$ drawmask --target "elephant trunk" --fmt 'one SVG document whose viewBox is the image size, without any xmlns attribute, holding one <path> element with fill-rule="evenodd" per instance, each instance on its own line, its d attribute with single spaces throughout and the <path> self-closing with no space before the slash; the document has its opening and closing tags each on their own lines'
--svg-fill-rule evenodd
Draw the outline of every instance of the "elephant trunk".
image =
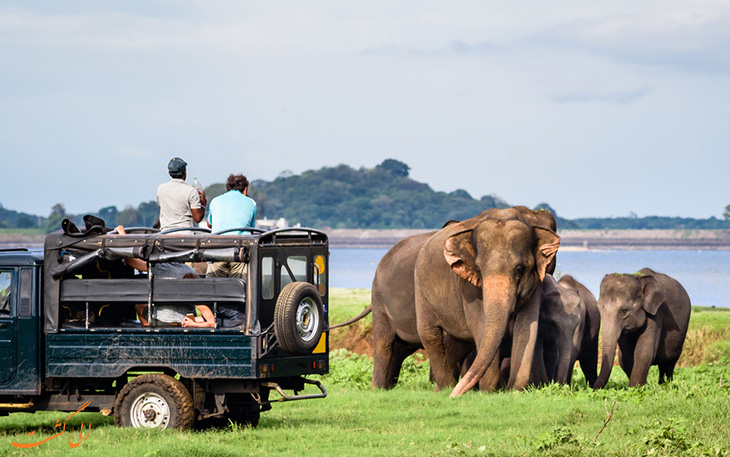
<svg viewBox="0 0 730 457">
<path fill-rule="evenodd" d="M 482 283 L 483 310 L 484 314 L 483 331 L 480 339 L 477 343 L 477 355 L 470 368 L 454 388 L 450 396 L 452 398 L 459 396 L 473 388 L 480 380 L 486 371 L 491 361 L 498 355 L 498 351 L 506 332 L 511 311 L 513 310 L 516 298 L 514 290 L 510 290 L 511 280 L 505 276 L 485 278 Z"/>
<path fill-rule="evenodd" d="M 601 350 L 602 354 L 601 359 L 601 368 L 599 376 L 593 386 L 593 388 L 597 389 L 605 387 L 608 382 L 613 366 L 618 338 L 618 332 L 614 329 L 605 328 L 602 335 L 602 341 Z"/>
<path fill-rule="evenodd" d="M 573 353 L 573 345 L 572 340 L 564 337 L 558 348 L 558 356 L 557 365 L 554 376 L 554 381 L 564 384 L 568 384 L 571 377 L 571 373 L 574 364 Z"/>
</svg>

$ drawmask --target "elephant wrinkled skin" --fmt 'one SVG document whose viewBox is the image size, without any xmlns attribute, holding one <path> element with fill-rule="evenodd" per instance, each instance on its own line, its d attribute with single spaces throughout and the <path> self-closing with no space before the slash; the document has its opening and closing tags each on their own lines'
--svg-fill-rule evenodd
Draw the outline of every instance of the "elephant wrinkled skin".
<svg viewBox="0 0 730 457">
<path fill-rule="evenodd" d="M 586 308 L 577 290 L 558 283 L 551 275 L 546 275 L 542 283 L 542 296 L 540 310 L 538 333 L 532 382 L 538 385 L 550 382 L 556 382 L 564 384 L 570 384 L 573 370 L 583 338 L 586 312 Z"/>
<path fill-rule="evenodd" d="M 419 252 L 415 268 L 415 290 L 418 333 L 431 362 L 431 369 L 438 389 L 456 384 L 451 396 L 458 396 L 469 390 L 479 381 L 498 355 L 498 351 L 512 319 L 514 323 L 510 374 L 507 388 L 523 389 L 529 381 L 536 342 L 541 293 L 540 284 L 553 262 L 559 246 L 560 237 L 552 230 L 530 225 L 517 219 L 491 218 L 476 218 L 447 226 L 429 238 Z M 457 385 L 452 362 L 448 360 L 443 340 L 445 332 L 459 340 L 476 343 L 477 356 L 467 372 Z"/>
<path fill-rule="evenodd" d="M 371 304 L 373 316 L 373 339 L 374 365 L 372 383 L 373 387 L 389 389 L 396 385 L 402 364 L 406 357 L 422 347 L 416 326 L 415 294 L 413 277 L 417 255 L 421 247 L 435 232 L 407 237 L 395 244 L 380 261 L 377 267 L 371 290 Z"/>
<path fill-rule="evenodd" d="M 592 386 L 595 382 L 597 378 L 598 346 L 599 333 L 601 324 L 601 320 L 600 313 L 597 306 L 597 300 L 592 292 L 570 275 L 564 275 L 559 279 L 558 284 L 577 291 L 586 310 L 582 336 L 578 351 L 577 359 L 583 372 L 588 386 Z M 570 383 L 570 377 L 567 382 Z"/>
<path fill-rule="evenodd" d="M 601 284 L 598 304 L 602 325 L 602 347 L 601 370 L 594 387 L 599 388 L 606 386 L 611 373 L 617 344 L 619 348 L 619 364 L 629 378 L 629 386 L 645 385 L 650 365 L 659 365 L 659 383 L 672 380 L 674 368 L 681 354 L 688 327 L 691 309 L 690 297 L 678 281 L 666 275 L 645 268 L 636 274 L 612 274 L 605 276 Z"/>
<path fill-rule="evenodd" d="M 418 333 L 415 300 L 415 290 L 414 275 L 417 256 L 424 244 L 431 238 L 441 232 L 433 232 L 405 238 L 394 245 L 378 263 L 371 291 L 371 308 L 373 315 L 374 368 L 372 383 L 373 387 L 382 388 L 392 388 L 396 383 L 403 360 L 418 349 L 423 347 Z M 538 226 L 554 232 L 556 228 L 555 219 L 549 211 L 534 211 L 522 206 L 504 209 L 489 209 L 464 222 L 449 221 L 442 231 L 455 226 L 474 225 L 479 221 L 489 219 L 514 219 L 519 220 L 530 226 Z M 444 335 L 449 353 L 449 360 L 462 360 L 473 347 L 473 342 L 467 342 Z M 449 367 L 454 376 L 458 376 L 458 364 L 454 362 Z M 554 260 L 548 267 L 549 273 L 555 269 Z M 367 314 L 367 308 L 361 315 L 349 321 L 349 323 Z M 443 245 L 439 259 L 443 262 Z M 452 272 L 448 271 L 449 276 L 455 276 Z"/>
</svg>

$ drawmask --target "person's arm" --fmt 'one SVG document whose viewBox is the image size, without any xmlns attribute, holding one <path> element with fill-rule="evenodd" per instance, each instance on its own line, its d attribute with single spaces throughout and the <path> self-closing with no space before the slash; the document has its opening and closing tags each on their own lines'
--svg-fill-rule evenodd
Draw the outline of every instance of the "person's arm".
<svg viewBox="0 0 730 457">
<path fill-rule="evenodd" d="M 205 213 L 205 208 L 203 207 L 201 208 L 197 208 L 191 209 L 192 215 L 195 222 L 198 223 L 203 220 Z"/>
<path fill-rule="evenodd" d="M 126 264 L 135 269 L 141 272 L 146 272 L 148 267 L 148 266 L 147 262 L 141 259 L 137 258 L 125 258 L 124 260 Z"/>
<path fill-rule="evenodd" d="M 135 258 L 125 258 L 124 260 L 126 264 L 135 269 L 142 272 L 147 272 L 147 262 L 141 259 Z M 118 225 L 115 229 L 117 233 L 122 235 L 126 235 L 125 229 L 122 225 Z"/>
<path fill-rule="evenodd" d="M 191 192 L 188 197 L 188 201 L 190 206 L 193 219 L 197 224 L 202 221 L 205 215 L 207 203 L 204 190 L 199 192 L 191 186 L 190 188 Z"/>
<path fill-rule="evenodd" d="M 196 305 L 196 308 L 200 311 L 203 318 L 205 322 L 197 322 L 193 319 L 188 318 L 187 315 L 183 320 L 182 327 L 209 328 L 215 327 L 215 319 L 213 313 L 207 305 Z"/>
<path fill-rule="evenodd" d="M 250 221 L 249 222 L 249 226 L 251 227 L 255 227 L 256 218 L 257 214 L 257 206 L 255 203 L 253 210 L 252 216 Z"/>
</svg>

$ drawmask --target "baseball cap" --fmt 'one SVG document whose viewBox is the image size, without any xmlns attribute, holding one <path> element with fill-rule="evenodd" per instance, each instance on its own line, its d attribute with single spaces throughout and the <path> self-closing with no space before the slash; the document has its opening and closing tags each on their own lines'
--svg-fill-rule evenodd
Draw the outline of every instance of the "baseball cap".
<svg viewBox="0 0 730 457">
<path fill-rule="evenodd" d="M 187 164 L 184 160 L 178 157 L 174 157 L 176 158 L 171 159 L 168 165 L 168 169 L 171 176 L 176 177 L 180 177 L 185 172 Z"/>
</svg>

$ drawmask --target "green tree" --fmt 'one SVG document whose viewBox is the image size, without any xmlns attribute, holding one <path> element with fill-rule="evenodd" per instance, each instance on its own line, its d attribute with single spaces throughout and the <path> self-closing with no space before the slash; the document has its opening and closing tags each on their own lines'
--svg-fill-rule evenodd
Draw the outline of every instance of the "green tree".
<svg viewBox="0 0 730 457">
<path fill-rule="evenodd" d="M 98 212 L 98 216 L 105 221 L 105 225 L 108 227 L 112 227 L 116 226 L 116 219 L 118 212 L 117 206 L 106 206 L 108 207 L 101 208 Z"/>
<path fill-rule="evenodd" d="M 728 205 L 725 207 L 725 211 L 723 214 L 724 219 L 730 221 L 730 205 Z"/>
<path fill-rule="evenodd" d="M 138 211 L 130 206 L 129 206 L 117 214 L 116 221 L 117 225 L 122 225 L 126 227 L 139 226 L 141 225 L 141 219 Z"/>
<path fill-rule="evenodd" d="M 32 228 L 37 227 L 38 222 L 36 218 L 24 213 L 23 213 L 18 216 L 17 223 L 17 228 Z"/>
<path fill-rule="evenodd" d="M 151 200 L 151 201 L 140 203 L 137 208 L 138 215 L 140 220 L 139 222 L 141 226 L 148 227 L 152 227 L 159 218 L 159 206 L 156 200 Z"/>
<path fill-rule="evenodd" d="M 46 233 L 48 233 L 61 229 L 61 223 L 63 219 L 67 217 L 66 210 L 62 203 L 57 203 L 52 207 L 51 212 L 46 222 L 45 229 Z"/>
<path fill-rule="evenodd" d="M 208 204 L 214 198 L 226 192 L 226 185 L 222 183 L 216 183 L 206 187 L 204 190 Z"/>
<path fill-rule="evenodd" d="M 409 176 L 410 167 L 404 163 L 394 159 L 385 159 L 381 164 L 376 166 L 376 169 L 381 169 L 387 171 L 394 176 L 405 177 Z"/>
</svg>

